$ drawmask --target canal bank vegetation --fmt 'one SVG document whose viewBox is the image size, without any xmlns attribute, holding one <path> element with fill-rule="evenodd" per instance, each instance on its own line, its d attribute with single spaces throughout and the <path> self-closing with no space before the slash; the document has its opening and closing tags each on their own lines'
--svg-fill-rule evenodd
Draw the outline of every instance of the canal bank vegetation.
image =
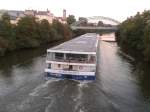
<svg viewBox="0 0 150 112">
<path fill-rule="evenodd" d="M 10 17 L 7 13 L 3 14 L 0 20 L 0 56 L 6 55 L 4 54 L 7 52 L 8 52 L 16 50 L 31 48 L 34 48 L 39 46 L 43 44 L 47 44 L 52 42 L 64 39 L 68 39 L 72 37 L 72 33 L 68 25 L 67 24 L 63 24 L 56 20 L 54 20 L 52 24 L 48 24 L 50 23 L 46 20 L 38 21 L 37 18 L 31 16 L 27 16 L 20 19 L 16 25 L 10 23 Z"/>
<path fill-rule="evenodd" d="M 145 61 L 150 62 L 150 10 L 146 11 L 142 12 L 144 13 L 139 13 L 139 12 L 134 16 L 127 19 L 119 25 L 118 30 L 116 33 L 116 39 L 119 46 L 124 50 L 132 54 L 137 57 L 142 57 Z"/>
</svg>

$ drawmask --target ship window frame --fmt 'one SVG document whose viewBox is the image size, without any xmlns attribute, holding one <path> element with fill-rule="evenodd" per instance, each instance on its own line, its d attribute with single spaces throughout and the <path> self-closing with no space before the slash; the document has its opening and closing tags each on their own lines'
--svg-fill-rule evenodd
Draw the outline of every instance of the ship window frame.
<svg viewBox="0 0 150 112">
<path fill-rule="evenodd" d="M 64 53 L 55 53 L 55 59 L 64 59 Z"/>
<path fill-rule="evenodd" d="M 58 64 L 58 68 L 62 67 L 61 66 L 61 64 Z"/>
</svg>

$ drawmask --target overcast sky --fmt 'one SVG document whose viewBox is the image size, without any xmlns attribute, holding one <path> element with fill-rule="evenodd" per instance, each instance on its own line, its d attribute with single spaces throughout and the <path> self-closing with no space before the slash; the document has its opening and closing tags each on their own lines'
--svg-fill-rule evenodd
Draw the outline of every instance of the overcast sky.
<svg viewBox="0 0 150 112">
<path fill-rule="evenodd" d="M 5 9 L 22 10 L 29 9 L 44 10 L 49 9 L 57 16 L 62 16 L 62 10 L 65 9 L 67 10 L 67 14 L 72 14 L 76 16 L 77 17 L 84 16 L 82 17 L 97 16 L 103 16 L 110 17 L 117 20 L 122 21 L 126 19 L 128 17 L 136 14 L 137 11 L 142 12 L 142 11 L 150 9 L 150 0 L 0 0 L 0 9 Z"/>
</svg>

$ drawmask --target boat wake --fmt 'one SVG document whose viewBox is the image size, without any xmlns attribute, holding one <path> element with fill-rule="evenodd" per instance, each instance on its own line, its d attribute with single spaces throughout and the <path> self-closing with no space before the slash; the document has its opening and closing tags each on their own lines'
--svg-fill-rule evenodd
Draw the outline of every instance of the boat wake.
<svg viewBox="0 0 150 112">
<path fill-rule="evenodd" d="M 29 93 L 30 96 L 39 96 L 40 94 L 39 93 L 43 90 L 41 89 L 46 89 L 50 83 L 56 82 L 61 80 L 59 79 L 57 79 L 51 78 L 51 80 L 47 80 L 45 83 L 38 86 L 34 89 L 33 88 L 33 92 Z"/>
</svg>

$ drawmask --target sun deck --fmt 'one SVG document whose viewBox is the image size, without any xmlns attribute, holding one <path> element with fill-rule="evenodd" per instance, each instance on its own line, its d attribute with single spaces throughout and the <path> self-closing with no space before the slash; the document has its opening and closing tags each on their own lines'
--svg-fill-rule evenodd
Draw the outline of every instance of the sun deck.
<svg viewBox="0 0 150 112">
<path fill-rule="evenodd" d="M 95 33 L 87 33 L 87 34 L 77 37 L 69 41 L 63 43 L 55 47 L 51 48 L 46 51 L 50 52 L 57 52 L 68 53 L 83 54 L 96 54 L 97 42 L 98 44 L 97 34 Z"/>
</svg>

